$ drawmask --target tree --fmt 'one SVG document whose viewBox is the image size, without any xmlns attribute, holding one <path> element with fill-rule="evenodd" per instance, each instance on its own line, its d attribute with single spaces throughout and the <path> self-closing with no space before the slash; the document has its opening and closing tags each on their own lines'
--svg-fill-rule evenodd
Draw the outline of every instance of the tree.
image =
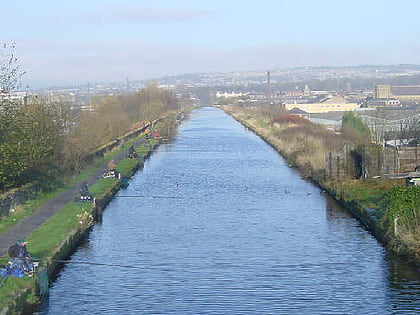
<svg viewBox="0 0 420 315">
<path fill-rule="evenodd" d="M 26 169 L 25 161 L 21 158 L 25 155 L 25 151 L 21 136 L 20 127 L 22 122 L 24 122 L 24 117 L 21 112 L 17 111 L 15 107 L 9 106 L 2 106 L 0 110 L 0 161 L 2 161 L 0 164 L 0 190 L 3 191 L 18 184 Z"/>
<path fill-rule="evenodd" d="M 347 112 L 343 114 L 342 123 L 342 132 L 345 137 L 353 142 L 357 144 L 365 144 L 370 142 L 372 137 L 369 127 L 365 124 L 361 118 L 357 116 L 352 112 Z"/>
<path fill-rule="evenodd" d="M 23 105 L 21 109 L 25 118 L 20 128 L 22 131 L 22 140 L 25 145 L 25 162 L 28 168 L 26 172 L 27 177 L 33 179 L 46 176 L 50 177 L 61 168 L 63 160 L 63 151 L 68 133 L 68 127 L 72 124 L 69 105 L 62 102 L 49 103 L 42 99 L 35 99 Z"/>
<path fill-rule="evenodd" d="M 1 55 L 0 70 L 0 161 L 0 190 L 4 190 L 24 184 L 28 182 L 41 181 L 47 185 L 59 181 L 64 174 L 76 173 L 85 166 L 86 160 L 90 153 L 100 146 L 132 130 L 132 126 L 136 123 L 141 125 L 145 121 L 152 121 L 165 115 L 170 111 L 178 109 L 178 100 L 171 91 L 160 89 L 156 83 L 152 82 L 138 92 L 130 95 L 122 95 L 95 99 L 94 111 L 84 112 L 72 113 L 69 105 L 61 101 L 50 101 L 39 98 L 28 99 L 24 102 L 14 101 L 10 94 L 18 87 L 22 73 L 19 69 L 15 55 L 11 53 Z M 14 46 L 7 46 L 3 47 L 12 50 Z"/>
<path fill-rule="evenodd" d="M 22 114 L 18 109 L 18 103 L 10 97 L 10 93 L 19 85 L 20 79 L 23 74 L 19 69 L 18 61 L 14 53 L 15 44 L 4 44 L 0 53 L 0 159 L 3 163 L 0 163 L 0 190 L 3 190 L 16 184 L 17 179 L 21 177 L 25 170 L 25 163 L 19 158 L 23 153 L 23 145 L 20 139 L 20 134 L 19 129 L 20 125 L 24 120 Z"/>
<path fill-rule="evenodd" d="M 14 52 L 15 47 L 16 49 L 16 43 L 10 44 L 3 44 L 3 51 L 0 55 L 0 95 L 2 95 L 2 101 L 4 97 L 7 93 L 8 94 L 19 86 L 21 77 L 26 73 L 20 70 L 17 57 Z"/>
<path fill-rule="evenodd" d="M 353 174 L 356 178 L 360 178 L 364 179 L 369 176 L 369 160 L 370 162 L 369 154 L 368 145 L 371 141 L 372 137 L 369 127 L 365 124 L 361 118 L 357 116 L 352 112 L 347 112 L 343 115 L 342 122 L 342 132 L 345 138 L 349 141 L 353 143 L 354 148 L 351 152 L 351 156 L 354 163 L 353 167 L 348 167 L 349 169 L 353 168 Z"/>
</svg>

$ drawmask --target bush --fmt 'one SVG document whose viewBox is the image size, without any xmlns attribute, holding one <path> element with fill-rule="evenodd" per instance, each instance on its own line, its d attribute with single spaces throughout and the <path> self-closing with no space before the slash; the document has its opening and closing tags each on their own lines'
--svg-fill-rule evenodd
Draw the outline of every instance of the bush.
<svg viewBox="0 0 420 315">
<path fill-rule="evenodd" d="M 397 186 L 390 189 L 386 196 L 386 207 L 383 212 L 382 222 L 390 233 L 397 234 L 408 232 L 419 230 L 420 224 L 420 186 Z"/>
<path fill-rule="evenodd" d="M 345 137 L 350 140 L 358 144 L 363 143 L 370 142 L 372 136 L 369 127 L 365 124 L 361 118 L 356 116 L 353 112 L 347 112 L 343 115 L 342 124 L 342 132 Z"/>
<path fill-rule="evenodd" d="M 288 114 L 284 114 L 274 117 L 273 122 L 282 124 L 283 123 L 288 123 L 302 125 L 308 125 L 313 124 L 312 122 L 300 116 Z"/>
</svg>

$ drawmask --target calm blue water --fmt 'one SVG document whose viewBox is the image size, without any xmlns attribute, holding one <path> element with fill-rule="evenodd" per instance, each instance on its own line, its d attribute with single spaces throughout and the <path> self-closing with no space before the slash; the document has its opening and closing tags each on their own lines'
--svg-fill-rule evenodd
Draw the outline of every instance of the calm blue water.
<svg viewBox="0 0 420 315">
<path fill-rule="evenodd" d="M 420 277 L 416 270 L 387 255 L 383 247 L 353 218 L 312 184 L 301 179 L 272 148 L 221 111 L 213 108 L 203 108 L 192 113 L 191 118 L 181 125 L 177 139 L 170 145 L 162 145 L 146 164 L 144 170 L 133 177 L 127 190 L 121 191 L 105 210 L 102 224 L 95 226 L 87 243 L 71 257 L 75 261 L 89 261 L 137 267 L 136 269 L 68 263 L 52 285 L 48 307 L 41 314 L 407 314 L 420 313 Z"/>
</svg>

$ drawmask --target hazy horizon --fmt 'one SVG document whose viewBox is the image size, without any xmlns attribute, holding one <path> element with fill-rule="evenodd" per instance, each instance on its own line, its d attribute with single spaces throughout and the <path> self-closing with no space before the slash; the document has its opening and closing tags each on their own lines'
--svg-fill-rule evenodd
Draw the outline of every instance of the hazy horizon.
<svg viewBox="0 0 420 315">
<path fill-rule="evenodd" d="M 65 82 L 61 84 L 58 83 L 54 84 L 47 83 L 43 85 L 41 81 L 39 84 L 36 83 L 29 88 L 33 90 L 69 88 L 81 87 L 89 85 L 95 85 L 120 84 L 125 86 L 127 83 L 127 78 L 131 83 L 135 82 L 146 81 L 158 81 L 172 77 L 178 77 L 196 75 L 211 75 L 235 73 L 260 72 L 265 74 L 269 70 L 273 75 L 278 71 L 291 71 L 305 68 L 309 69 L 336 68 L 338 69 L 343 68 L 356 68 L 369 67 L 373 68 L 375 67 L 379 68 L 411 66 L 420 69 L 420 64 L 360 64 L 358 65 L 345 65 L 331 66 L 327 65 L 311 66 L 289 67 L 274 69 L 256 69 L 232 71 L 196 72 L 182 73 L 144 78 L 133 78 L 125 77 L 120 80 L 85 81 Z M 25 90 L 25 84 L 21 84 L 21 88 L 18 90 Z"/>
<path fill-rule="evenodd" d="M 0 25 L 4 35 L 2 39 L 4 43 L 16 42 L 16 52 L 22 70 L 27 71 L 23 82 L 31 87 L 74 85 L 90 82 L 120 82 L 126 79 L 141 80 L 190 73 L 238 72 L 301 67 L 418 64 L 420 59 L 420 40 L 414 36 L 420 29 L 416 17 L 420 3 L 413 1 L 369 0 L 338 3 L 332 0 L 308 1 L 276 1 L 272 0 L 250 1 L 205 1 L 179 0 L 174 3 L 168 0 L 144 1 L 93 0 L 88 2 L 77 0 L 70 3 L 59 3 L 47 1 L 10 3 L 0 11 Z"/>
</svg>

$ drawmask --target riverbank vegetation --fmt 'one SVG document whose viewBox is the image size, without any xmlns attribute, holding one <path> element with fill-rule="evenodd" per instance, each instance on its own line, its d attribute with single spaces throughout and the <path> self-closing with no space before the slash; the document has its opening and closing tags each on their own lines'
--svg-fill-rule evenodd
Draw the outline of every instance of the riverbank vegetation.
<svg viewBox="0 0 420 315">
<path fill-rule="evenodd" d="M 173 91 L 166 89 L 159 88 L 156 82 L 150 82 L 143 88 L 134 93 L 99 97 L 93 97 L 90 101 L 90 106 L 83 108 L 77 104 L 69 104 L 57 98 L 27 95 L 22 99 L 18 99 L 12 95 L 19 88 L 21 77 L 25 74 L 20 69 L 18 60 L 14 52 L 15 44 L 4 44 L 0 53 L 0 161 L 0 193 L 30 183 L 37 182 L 47 191 L 60 185 L 65 181 L 69 180 L 92 162 L 92 155 L 99 147 L 108 143 L 159 118 L 168 117 L 182 108 L 190 105 L 190 101 L 175 95 Z"/>
<path fill-rule="evenodd" d="M 392 241 L 392 246 L 403 252 L 408 254 L 413 252 L 415 257 L 420 260 L 420 186 L 393 186 L 388 192 L 386 196 L 386 206 L 380 209 L 382 211 L 381 222 L 386 230 L 387 235 Z"/>
<path fill-rule="evenodd" d="M 76 244 L 72 244 L 76 238 L 81 237 L 94 223 L 94 217 L 98 208 L 101 209 L 106 202 L 112 197 L 112 192 L 117 190 L 121 182 L 115 178 L 101 178 L 89 187 L 90 192 L 97 198 L 97 201 L 100 205 L 89 202 L 69 202 L 35 231 L 26 237 L 29 244 L 29 249 L 34 260 L 40 262 L 39 270 L 45 275 L 46 269 L 51 276 L 51 270 L 49 270 L 52 265 L 57 265 L 54 260 L 62 260 L 66 255 L 62 254 L 70 252 Z M 39 276 L 32 278 L 27 277 L 21 278 L 11 277 L 6 279 L 1 283 L 0 298 L 0 305 L 9 309 L 21 309 L 22 305 L 35 305 L 40 303 L 37 288 L 41 280 Z M 135 159 L 125 158 L 116 164 L 116 168 L 121 175 L 127 178 L 131 177 L 135 170 L 142 167 L 143 161 L 159 142 L 153 140 L 149 143 L 145 143 L 136 147 L 136 151 L 139 155 L 140 159 Z M 0 264 L 7 262 L 8 256 L 0 257 Z M 162 125 L 157 128 L 163 128 L 166 125 Z"/>
<path fill-rule="evenodd" d="M 40 205 L 77 182 L 88 178 L 113 157 L 126 149 L 126 147 L 145 137 L 137 131 L 143 131 L 145 126 L 158 133 L 159 138 L 168 138 L 173 135 L 178 124 L 176 117 L 178 112 L 183 109 L 188 110 L 192 107 L 189 100 L 180 98 L 171 91 L 159 88 L 157 84 L 153 82 L 133 94 L 111 96 L 94 98 L 88 110 L 83 110 L 56 99 L 26 97 L 21 101 L 11 98 L 11 93 L 18 85 L 20 73 L 15 59 L 12 55 L 4 67 L 0 61 L 0 158 L 4 163 L 0 164 L 0 191 L 12 198 L 12 191 L 35 183 L 41 187 L 30 200 L 23 204 L 14 204 L 0 220 L 0 233 L 5 232 L 12 226 L 31 213 Z M 39 259 L 43 266 L 51 264 L 53 257 L 64 258 L 72 251 L 93 223 L 96 210 L 102 208 L 123 182 L 115 178 L 102 178 L 88 188 L 100 203 L 95 206 L 92 202 L 69 202 L 35 231 L 26 237 L 30 244 L 29 248 L 35 260 Z M 37 302 L 37 277 L 32 278 L 26 277 L 21 279 L 12 277 L 3 279 L 0 284 L 0 297 L 1 313 L 4 309 L 21 310 L 21 306 Z M 156 139 L 149 139 L 135 149 L 140 159 L 125 158 L 118 163 L 116 169 L 125 177 L 129 178 L 158 143 Z M 97 150 L 108 147 L 108 143 L 116 143 L 112 152 Z M 3 256 L 0 263 L 5 264 L 9 257 Z M 125 142 L 121 142 L 120 137 L 124 137 Z"/>
<path fill-rule="evenodd" d="M 77 183 L 84 181 L 93 176 L 96 171 L 104 165 L 131 145 L 140 139 L 145 139 L 145 134 L 127 141 L 124 146 L 119 147 L 108 153 L 105 156 L 96 158 L 92 163 L 76 176 L 71 178 L 65 183 L 50 191 L 41 191 L 31 198 L 21 204 L 15 205 L 15 209 L 7 215 L 0 218 L 0 234 L 3 233 L 12 227 L 22 219 L 30 215 L 40 206 Z M 137 156 L 143 161 L 151 151 L 151 149 L 157 146 L 160 140 L 151 138 L 144 141 L 142 145 L 136 147 Z M 131 176 L 133 167 L 138 163 L 137 159 L 133 159 L 125 158 L 118 163 L 118 170 L 123 178 Z M 164 120 L 155 124 L 155 130 L 158 130 L 160 134 L 165 134 L 165 131 L 173 127 L 173 122 L 170 118 L 169 120 Z M 100 196 L 101 190 L 97 191 L 95 189 L 96 185 L 92 192 L 94 196 Z M 107 190 L 107 186 L 103 189 Z"/>
<path fill-rule="evenodd" d="M 133 94 L 102 97 L 93 98 L 91 109 L 87 111 L 76 110 L 68 104 L 61 102 L 52 102 L 45 99 L 29 99 L 23 103 L 19 103 L 10 99 L 3 98 L 0 114 L 0 158 L 3 162 L 0 166 L 0 191 L 5 191 L 11 188 L 20 186 L 30 182 L 37 181 L 56 186 L 69 176 L 76 174 L 87 165 L 89 154 L 102 145 L 131 131 L 140 128 L 146 123 L 165 116 L 180 109 L 181 102 L 172 91 L 158 88 L 157 84 L 151 83 L 144 88 Z"/>
<path fill-rule="evenodd" d="M 296 166 L 302 170 L 303 174 L 309 176 L 311 172 L 325 168 L 325 152 L 341 146 L 345 139 L 336 134 L 329 132 L 322 127 L 296 115 L 291 115 L 284 111 L 281 106 L 272 106 L 247 108 L 235 106 L 225 106 L 224 109 L 230 114 L 247 125 L 268 141 L 269 143 L 273 144 L 288 161 L 292 165 Z"/>
<path fill-rule="evenodd" d="M 89 186 L 89 190 L 96 199 L 96 205 L 90 202 L 69 202 L 31 234 L 25 238 L 29 243 L 29 249 L 34 260 L 41 263 L 36 277 L 32 278 L 27 277 L 21 278 L 12 277 L 4 279 L 0 285 L 0 311 L 5 310 L 22 310 L 22 307 L 29 307 L 39 305 L 40 290 L 47 290 L 48 282 L 48 275 L 52 276 L 58 266 L 57 260 L 63 260 L 69 255 L 84 237 L 94 223 L 94 218 L 98 216 L 108 201 L 124 182 L 115 178 L 101 178 Z M 159 143 L 157 139 L 145 139 L 145 135 L 143 134 L 136 138 L 129 140 L 124 147 L 120 147 L 101 158 L 91 167 L 82 171 L 78 176 L 78 179 L 92 177 L 92 170 L 97 170 L 98 166 L 102 166 L 105 160 L 109 161 L 117 154 L 125 151 L 126 147 L 142 140 L 141 145 L 135 145 L 139 159 L 124 158 L 117 163 L 116 168 L 123 178 L 130 178 L 136 170 L 142 167 L 144 161 Z M 166 119 L 155 123 L 154 127 L 160 134 L 164 134 L 173 127 L 172 121 Z M 6 255 L 0 258 L 0 264 L 6 263 L 8 259 Z"/>
<path fill-rule="evenodd" d="M 388 245 L 398 253 L 403 254 L 420 263 L 420 198 L 418 187 L 406 187 L 404 179 L 384 179 L 379 177 L 373 178 L 368 177 L 369 160 L 379 160 L 382 149 L 370 141 L 371 136 L 369 130 L 358 117 L 351 113 L 345 113 L 343 119 L 343 126 L 340 133 L 334 133 L 301 117 L 289 114 L 280 106 L 275 105 L 258 107 L 243 107 L 229 105 L 222 108 L 228 113 L 258 134 L 277 149 L 287 160 L 289 164 L 300 169 L 305 177 L 311 178 L 333 193 L 341 200 L 345 202 L 355 200 L 370 210 L 369 214 L 374 216 L 383 237 L 389 240 Z M 328 156 L 332 152 L 349 152 L 353 159 L 343 160 L 339 177 L 328 169 Z"/>
</svg>

